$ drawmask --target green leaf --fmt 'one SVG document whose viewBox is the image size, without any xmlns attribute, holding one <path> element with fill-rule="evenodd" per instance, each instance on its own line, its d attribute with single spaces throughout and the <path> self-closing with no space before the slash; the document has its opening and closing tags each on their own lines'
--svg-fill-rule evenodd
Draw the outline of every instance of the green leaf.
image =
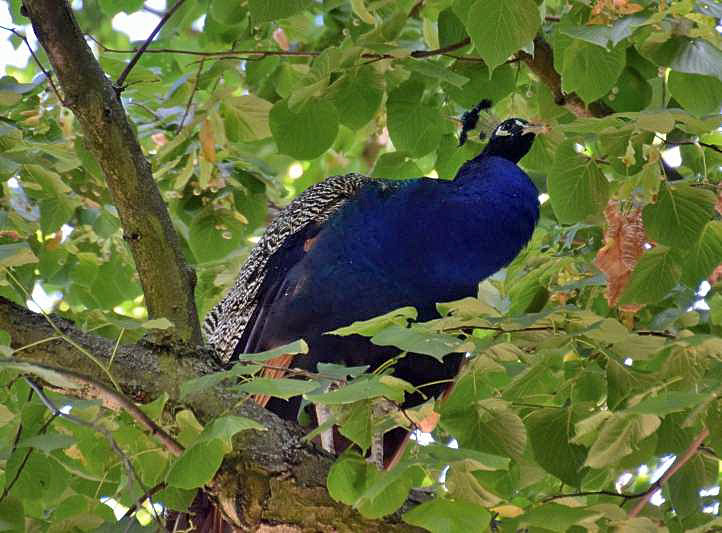
<svg viewBox="0 0 722 533">
<path fill-rule="evenodd" d="M 397 152 L 388 152 L 381 155 L 377 160 L 370 174 L 372 176 L 384 179 L 403 179 L 420 177 L 424 174 L 419 167 L 407 153 L 395 151 Z"/>
<path fill-rule="evenodd" d="M 272 107 L 271 103 L 263 99 L 250 94 L 248 95 L 226 97 L 221 104 L 221 112 L 223 117 L 226 136 L 231 142 L 249 142 L 264 139 L 271 136 L 271 131 L 269 125 L 269 114 Z"/>
<path fill-rule="evenodd" d="M 251 381 L 237 386 L 236 390 L 250 394 L 266 395 L 286 399 L 307 393 L 317 388 L 318 384 L 314 382 L 283 378 L 276 379 L 268 378 L 255 378 Z"/>
<path fill-rule="evenodd" d="M 68 448 L 75 443 L 75 439 L 71 436 L 53 432 L 48 432 L 46 433 L 32 436 L 21 440 L 17 445 L 18 448 L 34 448 L 42 451 L 48 453 L 54 450 L 59 449 Z"/>
<path fill-rule="evenodd" d="M 384 93 L 384 79 L 376 70 L 369 66 L 362 66 L 347 72 L 340 77 L 329 87 L 327 95 L 335 106 L 341 123 L 352 129 L 358 129 L 366 125 L 375 115 L 381 104 Z"/>
<path fill-rule="evenodd" d="M 213 212 L 203 210 L 191 220 L 189 235 L 189 245 L 198 263 L 205 263 L 221 259 L 238 249 L 245 232 L 244 226 L 237 218 L 230 216 L 221 216 Z"/>
<path fill-rule="evenodd" d="M 338 133 L 339 119 L 336 109 L 331 102 L 323 100 L 310 100 L 294 112 L 290 110 L 286 100 L 280 100 L 272 108 L 269 116 L 271 132 L 280 152 L 302 160 L 314 159 L 324 153 L 333 143 Z"/>
<path fill-rule="evenodd" d="M 0 244 L 0 266 L 11 268 L 31 263 L 36 263 L 38 259 L 33 252 L 27 242 L 18 242 L 20 243 L 4 244 Z"/>
<path fill-rule="evenodd" d="M 575 140 L 571 139 L 562 143 L 557 151 L 554 163 L 547 180 L 548 191 L 554 212 L 560 222 L 567 224 L 578 222 L 591 215 L 595 215 L 601 212 L 606 205 L 610 194 L 608 181 L 593 159 L 576 152 Z"/>
<path fill-rule="evenodd" d="M 424 104 L 422 100 L 424 85 L 418 81 L 413 80 L 405 82 L 390 94 L 387 103 L 387 121 L 389 134 L 397 150 L 407 152 L 414 157 L 420 157 L 436 149 L 444 132 L 444 120 L 440 114 L 437 107 Z"/>
<path fill-rule="evenodd" d="M 460 86 L 444 83 L 444 90 L 455 102 L 465 108 L 470 108 L 478 104 L 482 98 L 488 98 L 495 104 L 512 92 L 515 86 L 515 77 L 514 70 L 511 65 L 502 65 L 494 69 L 490 76 L 489 70 L 486 66 L 464 61 L 457 61 L 452 68 L 453 72 L 468 78 L 468 82 Z"/>
<path fill-rule="evenodd" d="M 600 98 L 609 92 L 615 84 L 625 66 L 626 60 L 625 52 L 623 47 L 617 47 L 610 51 L 595 45 L 576 40 L 564 50 L 562 76 L 562 87 L 565 92 L 575 92 L 586 102 L 591 102 Z"/>
<path fill-rule="evenodd" d="M 371 445 L 372 437 L 372 423 L 373 409 L 370 401 L 363 401 L 355 404 L 345 420 L 339 427 L 339 432 L 344 436 L 359 446 L 364 453 L 368 450 Z"/>
<path fill-rule="evenodd" d="M 253 24 L 257 24 L 289 17 L 309 8 L 312 4 L 312 0 L 249 0 L 248 5 Z"/>
<path fill-rule="evenodd" d="M 722 106 L 722 81 L 714 77 L 673 71 L 669 74 L 668 81 L 668 87 L 673 97 L 687 110 L 696 115 L 704 115 L 718 112 Z"/>
<path fill-rule="evenodd" d="M 462 446 L 488 453 L 508 457 L 517 458 L 522 455 L 526 447 L 527 434 L 523 422 L 515 412 L 504 402 L 494 399 L 487 399 L 467 404 L 462 410 L 455 406 L 450 406 L 446 403 L 442 404 L 440 424 L 442 428 L 458 439 Z"/>
<path fill-rule="evenodd" d="M 239 432 L 252 429 L 262 431 L 268 429 L 261 424 L 249 418 L 235 415 L 227 415 L 215 419 L 213 422 L 206 426 L 202 432 L 198 437 L 197 443 L 217 439 L 221 440 L 225 444 L 226 452 L 232 451 L 232 437 Z"/>
<path fill-rule="evenodd" d="M 25 516 L 23 503 L 21 499 L 8 495 L 7 497 L 0 501 L 0 531 L 7 531 L 18 532 L 25 531 Z"/>
<path fill-rule="evenodd" d="M 520 517 L 520 524 L 522 524 L 553 531 L 569 531 L 573 526 L 596 516 L 601 516 L 603 512 L 576 507 L 571 507 L 551 502 L 538 507 L 534 508 Z"/>
<path fill-rule="evenodd" d="M 487 66 L 492 70 L 507 60 L 509 56 L 528 44 L 532 41 L 541 25 L 541 20 L 538 7 L 533 0 L 514 0 L 501 2 L 494 0 L 477 0 L 468 11 L 465 23 L 468 32 L 476 49 L 484 60 Z"/>
<path fill-rule="evenodd" d="M 434 533 L 467 533 L 471 531 L 481 531 L 486 530 L 491 519 L 490 514 L 480 506 L 461 501 L 454 501 L 443 498 L 437 498 L 417 506 L 403 515 L 404 522 L 426 529 Z"/>
<path fill-rule="evenodd" d="M 327 486 L 329 494 L 335 501 L 341 502 L 347 505 L 353 505 L 378 475 L 378 471 L 362 457 L 356 453 L 350 453 L 348 452 L 334 463 L 330 469 L 327 478 Z"/>
<path fill-rule="evenodd" d="M 406 68 L 411 71 L 436 80 L 442 81 L 459 88 L 465 85 L 470 80 L 465 76 L 457 73 L 447 67 L 439 62 L 434 60 L 419 61 L 415 59 L 407 59 L 399 62 Z"/>
<path fill-rule="evenodd" d="M 683 411 L 690 409 L 705 402 L 708 398 L 709 394 L 704 394 L 682 391 L 665 391 L 656 396 L 647 397 L 638 403 L 626 409 L 625 412 L 643 414 L 653 414 L 663 417 L 671 413 Z"/>
<path fill-rule="evenodd" d="M 357 401 L 370 399 L 380 397 L 385 397 L 393 401 L 402 402 L 404 398 L 404 391 L 410 391 L 414 388 L 407 383 L 391 376 L 384 376 L 366 375 L 360 377 L 350 384 L 326 393 L 305 394 L 305 398 L 311 402 L 326 405 L 337 405 L 351 403 Z"/>
<path fill-rule="evenodd" d="M 168 485 L 183 489 L 191 489 L 203 486 L 211 480 L 220 466 L 224 455 L 224 443 L 218 439 L 205 441 L 199 442 L 186 450 L 171 467 L 166 478 Z"/>
<path fill-rule="evenodd" d="M 659 417 L 648 414 L 625 414 L 613 413 L 603 424 L 596 439 L 591 446 L 584 464 L 596 469 L 602 469 L 616 463 L 633 452 L 640 441 L 649 436 L 659 427 L 661 421 Z"/>
<path fill-rule="evenodd" d="M 404 468 L 400 465 L 389 472 L 376 476 L 372 483 L 355 503 L 356 507 L 362 515 L 368 518 L 377 518 L 397 511 L 406 501 L 412 487 L 419 484 L 426 474 L 417 464 Z"/>
<path fill-rule="evenodd" d="M 453 335 L 434 333 L 419 327 L 403 327 L 396 325 L 391 325 L 370 338 L 372 343 L 379 346 L 395 346 L 404 351 L 432 356 L 442 363 L 445 355 L 454 352 L 465 352 L 469 350 L 469 343 Z"/>
<path fill-rule="evenodd" d="M 661 300 L 672 290 L 679 280 L 682 272 L 681 259 L 678 252 L 665 246 L 659 246 L 645 252 L 636 265 L 629 282 L 622 294 L 619 301 L 620 305 L 634 304 L 648 304 L 655 303 Z"/>
<path fill-rule="evenodd" d="M 715 195 L 710 191 L 684 184 L 671 186 L 663 182 L 660 186 L 656 203 L 645 207 L 643 211 L 643 219 L 646 230 L 651 238 L 662 244 L 680 248 L 687 248 L 694 245 L 708 221 L 714 216 Z"/>
<path fill-rule="evenodd" d="M 259 363 L 266 362 L 279 356 L 288 355 L 307 354 L 309 350 L 308 344 L 304 340 L 300 339 L 289 343 L 266 351 L 253 354 L 239 354 L 239 361 Z M 234 371 L 237 369 L 234 365 Z"/>
<path fill-rule="evenodd" d="M 372 337 L 382 330 L 391 325 L 400 325 L 404 326 L 411 320 L 415 320 L 417 316 L 417 312 L 415 308 L 411 307 L 403 307 L 367 320 L 354 322 L 350 325 L 325 333 L 342 336 L 346 336 L 356 334 Z"/>
<path fill-rule="evenodd" d="M 684 280 L 688 285 L 696 288 L 700 282 L 708 277 L 718 265 L 722 264 L 722 222 L 718 220 L 714 220 L 707 223 L 704 227 L 693 247 L 683 262 L 684 274 Z"/>
<path fill-rule="evenodd" d="M 530 443 L 536 459 L 540 466 L 560 479 L 565 483 L 574 487 L 579 487 L 584 474 L 582 467 L 585 461 L 586 451 L 583 447 L 570 443 L 574 421 L 573 410 L 566 408 L 549 408 L 535 410 L 526 420 Z"/>
</svg>

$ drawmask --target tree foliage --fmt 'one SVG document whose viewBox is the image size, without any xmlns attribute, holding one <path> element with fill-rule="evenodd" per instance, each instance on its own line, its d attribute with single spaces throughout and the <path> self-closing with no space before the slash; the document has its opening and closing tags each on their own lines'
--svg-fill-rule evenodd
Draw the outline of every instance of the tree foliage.
<svg viewBox="0 0 722 533">
<path fill-rule="evenodd" d="M 333 333 L 366 335 L 375 343 L 440 358 L 455 351 L 471 355 L 447 400 L 404 411 L 397 406 L 413 387 L 393 376 L 393 363 L 372 375 L 331 365 L 281 381 L 254 377 L 278 353 L 305 353 L 305 343 L 253 357 L 230 369 L 196 376 L 153 397 L 139 397 L 114 412 L 86 396 L 62 370 L 33 365 L 13 328 L 0 332 L 0 531 L 126 530 L 157 518 L 147 499 L 173 510 L 186 510 L 198 488 L 217 491 L 216 473 L 241 433 L 264 430 L 257 421 L 224 411 L 200 418 L 183 402 L 223 384 L 236 394 L 304 395 L 308 401 L 329 406 L 342 434 L 366 451 L 375 432 L 398 425 L 411 428 L 435 409 L 440 418 L 429 446 L 414 441 L 394 469 L 381 473 L 355 450 L 346 451 L 328 471 L 328 494 L 371 520 L 399 511 L 414 487 L 430 489 L 432 499 L 405 510 L 402 521 L 435 532 L 497 530 L 705 530 L 718 523 L 718 485 L 722 445 L 720 387 L 722 372 L 722 220 L 722 41 L 718 30 L 722 9 L 718 1 L 406 0 L 272 0 L 181 2 L 144 52 L 110 24 L 115 15 L 153 12 L 140 1 L 110 2 L 73 2 L 75 17 L 104 72 L 112 80 L 178 234 L 180 254 L 196 270 L 195 303 L 201 317 L 223 295 L 275 208 L 326 176 L 354 172 L 399 180 L 427 174 L 451 180 L 459 166 L 482 148 L 477 136 L 458 148 L 458 116 L 483 98 L 491 98 L 495 117 L 521 116 L 548 126 L 521 163 L 545 197 L 540 224 L 528 248 L 502 272 L 480 284 L 478 297 L 439 305 L 440 319 L 417 324 L 414 309 L 401 309 Z M 174 332 L 168 317 L 146 309 L 149 288 L 127 247 L 135 238 L 124 225 L 123 190 L 106 186 L 108 168 L 60 82 L 48 84 L 49 54 L 37 46 L 35 59 L 0 79 L 0 291 L 1 298 L 26 306 L 36 285 L 55 295 L 53 313 L 116 343 L 110 355 L 79 347 L 90 374 L 130 396 L 135 384 L 115 379 L 112 363 L 119 345 L 138 341 L 145 332 Z M 27 21 L 19 0 L 6 2 L 16 29 L 2 36 L 19 48 Z M 117 523 L 107 499 L 138 512 Z M 47 343 L 73 340 L 58 326 Z M 677 169 L 662 164 L 664 154 L 680 155 Z M 659 488 L 664 503 L 645 504 Z M 154 427 L 173 437 L 160 444 Z M 659 481 L 651 473 L 668 468 Z"/>
</svg>

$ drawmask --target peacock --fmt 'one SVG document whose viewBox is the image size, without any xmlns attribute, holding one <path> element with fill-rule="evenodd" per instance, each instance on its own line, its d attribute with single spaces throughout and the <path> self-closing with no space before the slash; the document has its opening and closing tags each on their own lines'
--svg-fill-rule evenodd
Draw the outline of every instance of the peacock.
<svg viewBox="0 0 722 533">
<path fill-rule="evenodd" d="M 530 149 L 539 127 L 517 117 L 498 123 L 480 154 L 463 164 L 453 180 L 422 178 L 405 180 L 374 179 L 355 173 L 331 177 L 307 189 L 279 213 L 254 247 L 228 294 L 206 315 L 204 334 L 224 364 L 230 363 L 243 354 L 268 350 L 302 338 L 309 344 L 309 355 L 297 358 L 287 354 L 268 362 L 265 377 L 282 377 L 289 366 L 314 371 L 319 361 L 354 366 L 369 365 L 370 372 L 399 353 L 397 348 L 373 345 L 366 337 L 327 335 L 334 329 L 406 306 L 415 306 L 420 322 L 437 318 L 436 304 L 476 295 L 479 282 L 509 264 L 529 241 L 539 217 L 538 190 L 517 163 Z M 442 363 L 428 355 L 412 354 L 395 362 L 394 375 L 416 386 L 432 382 L 441 382 L 425 389 L 436 397 L 443 393 L 460 368 L 462 354 L 449 354 Z M 258 396 L 256 401 L 286 419 L 296 420 L 301 398 L 286 400 Z M 491 103 L 485 100 L 462 116 L 461 145 Z M 385 435 L 384 457 L 391 457 L 406 433 L 395 429 Z M 407 395 L 403 408 L 420 404 L 423 398 L 417 393 Z"/>
</svg>

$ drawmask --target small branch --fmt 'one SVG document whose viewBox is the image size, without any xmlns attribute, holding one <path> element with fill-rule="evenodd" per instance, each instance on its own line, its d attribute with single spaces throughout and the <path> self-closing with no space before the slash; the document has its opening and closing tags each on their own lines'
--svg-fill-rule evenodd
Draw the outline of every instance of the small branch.
<svg viewBox="0 0 722 533">
<path fill-rule="evenodd" d="M 189 113 L 193 100 L 198 89 L 199 82 L 200 78 L 204 65 L 206 59 L 205 58 L 200 61 L 198 69 L 194 80 L 193 87 L 186 106 L 182 117 L 178 127 L 178 134 L 182 128 Z"/>
<path fill-rule="evenodd" d="M 542 503 L 564 498 L 573 497 L 592 496 L 603 495 L 607 496 L 618 497 L 623 499 L 622 505 L 629 500 L 638 498 L 643 496 L 644 493 L 629 495 L 607 490 L 601 490 L 599 491 L 583 491 L 566 494 L 561 494 L 549 496 L 542 499 Z"/>
<path fill-rule="evenodd" d="M 694 457 L 702 445 L 703 441 L 710 435 L 709 429 L 705 428 L 692 442 L 686 451 L 682 455 L 678 456 L 672 465 L 663 473 L 661 477 L 646 490 L 641 496 L 641 498 L 629 512 L 627 516 L 636 518 L 656 492 L 661 489 L 662 485 L 667 482 L 670 478 Z"/>
<path fill-rule="evenodd" d="M 164 480 L 153 487 L 149 489 L 139 498 L 138 498 L 134 504 L 130 506 L 123 516 L 121 517 L 121 521 L 129 517 L 139 509 L 145 501 L 147 499 L 149 499 L 158 492 L 166 488 L 167 484 Z"/>
<path fill-rule="evenodd" d="M 207 58 L 227 58 L 245 60 L 250 57 L 263 58 L 272 56 L 289 57 L 316 57 L 320 55 L 321 51 L 294 51 L 272 50 L 240 50 L 204 52 L 192 50 L 171 48 L 157 48 L 151 49 L 147 48 L 142 50 L 142 53 L 155 53 L 189 55 Z M 417 59 L 423 59 L 440 55 L 444 56 L 452 52 L 470 44 L 471 40 L 467 37 L 461 41 L 441 48 L 429 50 L 417 50 L 410 52 L 409 57 Z M 106 46 L 91 35 L 86 33 L 87 37 L 105 52 L 127 54 L 132 53 L 137 55 L 142 49 L 115 49 Z M 385 59 L 398 59 L 394 56 L 389 54 L 372 53 L 362 53 L 361 58 L 378 60 Z M 481 60 L 478 58 L 469 58 L 469 60 Z M 465 59 L 463 57 L 457 57 L 457 59 Z"/>
<path fill-rule="evenodd" d="M 29 51 L 32 57 L 41 71 L 45 76 L 49 83 L 58 100 L 62 104 L 64 104 L 64 100 L 53 80 L 50 72 L 45 69 L 27 39 L 25 35 L 12 28 L 8 28 L 0 25 L 0 28 L 10 32 L 22 39 Z"/>
<path fill-rule="evenodd" d="M 115 86 L 116 92 L 119 94 L 124 88 L 124 84 L 127 77 L 144 52 L 161 29 L 175 12 L 176 12 L 186 0 L 178 0 L 174 6 L 163 16 L 144 43 L 138 49 L 116 81 Z"/>
</svg>

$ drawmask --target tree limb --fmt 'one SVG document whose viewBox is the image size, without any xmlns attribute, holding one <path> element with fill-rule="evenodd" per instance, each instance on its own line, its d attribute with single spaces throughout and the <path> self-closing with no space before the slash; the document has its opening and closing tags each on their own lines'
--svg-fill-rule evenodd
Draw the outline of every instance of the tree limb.
<svg viewBox="0 0 722 533">
<path fill-rule="evenodd" d="M 64 96 L 64 104 L 72 110 L 77 119 L 90 150 L 102 168 L 120 218 L 126 241 L 131 249 L 144 293 L 150 317 L 165 317 L 174 323 L 178 338 L 198 345 L 201 341 L 200 328 L 194 300 L 195 275 L 182 256 L 177 235 L 152 175 L 151 167 L 145 157 L 112 85 L 89 48 L 67 2 L 55 0 L 24 0 L 25 11 L 29 17 L 38 40 L 45 50 L 56 74 Z"/>
<path fill-rule="evenodd" d="M 252 418 L 265 426 L 267 431 L 243 431 L 234 438 L 234 450 L 225 459 L 210 489 L 230 517 L 236 517 L 238 527 L 255 530 L 265 524 L 285 524 L 293 527 L 287 531 L 346 531 L 385 532 L 420 531 L 393 518 L 369 521 L 347 506 L 333 501 L 328 495 L 325 482 L 333 457 L 303 440 L 304 431 L 251 402 L 239 403 L 240 395 L 221 386 L 206 390 L 180 402 L 180 385 L 185 381 L 215 370 L 208 363 L 208 353 L 201 350 L 193 352 L 182 346 L 176 349 L 140 343 L 118 346 L 111 368 L 114 378 L 120 385 L 127 401 L 149 402 L 165 391 L 170 396 L 169 405 L 185 404 L 203 424 L 223 412 Z M 0 297 L 0 329 L 10 334 L 15 351 L 13 360 L 44 366 L 69 378 L 75 386 L 62 392 L 70 396 L 101 400 L 106 407 L 117 411 L 127 407 L 108 386 L 109 382 L 105 373 L 74 347 L 61 339 L 43 341 L 58 334 L 43 317 Z M 52 315 L 53 324 L 66 336 L 107 366 L 115 344 L 110 340 L 80 331 L 69 321 Z"/>
</svg>

